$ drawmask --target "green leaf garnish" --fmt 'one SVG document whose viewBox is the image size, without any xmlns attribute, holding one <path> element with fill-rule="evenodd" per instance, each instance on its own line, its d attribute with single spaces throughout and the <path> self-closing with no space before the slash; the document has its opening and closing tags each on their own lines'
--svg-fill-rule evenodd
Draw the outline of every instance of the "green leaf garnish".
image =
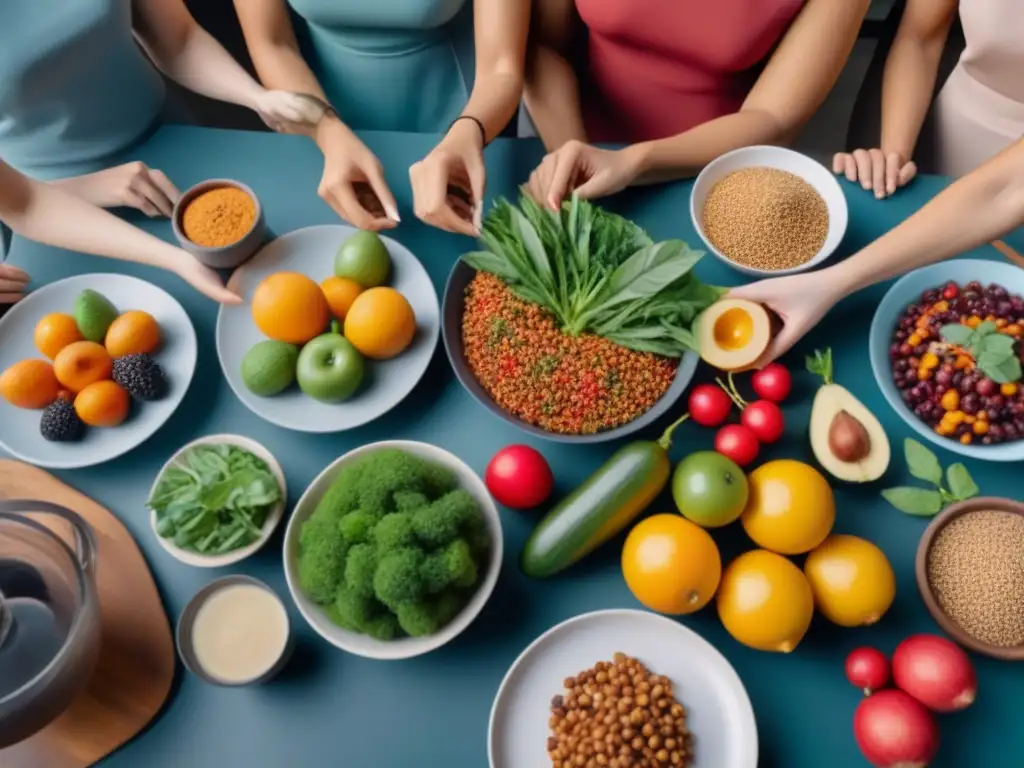
<svg viewBox="0 0 1024 768">
<path fill-rule="evenodd" d="M 995 323 L 987 320 L 974 328 L 960 324 L 948 324 L 941 327 L 940 334 L 946 341 L 967 349 L 975 360 L 978 368 L 983 374 L 997 383 L 1011 383 L 1019 381 L 1023 374 L 1020 360 L 1015 349 L 1016 341 L 1010 336 L 1000 333 Z"/>
<path fill-rule="evenodd" d="M 882 491 L 883 497 L 891 504 L 902 512 L 917 516 L 935 516 L 943 507 L 943 498 L 938 490 L 913 487 L 897 487 Z"/>
<path fill-rule="evenodd" d="M 977 496 L 980 490 L 963 463 L 954 463 L 947 468 L 946 473 L 946 479 L 950 494 L 958 501 L 962 501 Z"/>
<path fill-rule="evenodd" d="M 941 484 L 942 478 L 942 470 L 936 455 L 918 441 L 909 438 L 905 440 L 904 453 L 910 474 L 916 478 L 930 483 L 937 486 Z"/>
<path fill-rule="evenodd" d="M 815 349 L 814 356 L 806 356 L 806 368 L 811 373 L 821 377 L 826 385 L 833 383 L 833 361 L 831 348 L 827 348 L 824 352 Z"/>
<path fill-rule="evenodd" d="M 950 465 L 944 475 L 949 488 L 943 487 L 943 471 L 936 455 L 918 441 L 908 438 L 904 442 L 905 458 L 911 475 L 930 484 L 932 488 L 905 486 L 883 490 L 881 495 L 893 506 L 908 514 L 920 516 L 934 516 L 950 501 L 961 501 L 978 495 L 980 490 L 964 465 L 960 463 Z"/>
</svg>

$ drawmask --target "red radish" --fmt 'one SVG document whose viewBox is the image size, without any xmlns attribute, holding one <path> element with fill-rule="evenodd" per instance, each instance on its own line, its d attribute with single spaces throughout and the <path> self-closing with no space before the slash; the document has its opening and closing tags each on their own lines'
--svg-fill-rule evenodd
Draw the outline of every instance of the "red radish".
<svg viewBox="0 0 1024 768">
<path fill-rule="evenodd" d="M 790 371 L 778 362 L 773 362 L 752 375 L 751 380 L 752 388 L 759 397 L 777 403 L 784 401 L 790 395 L 792 382 Z"/>
<path fill-rule="evenodd" d="M 759 451 L 759 443 L 757 438 L 750 428 L 741 424 L 731 424 L 722 427 L 716 434 L 714 445 L 716 451 L 732 460 L 741 467 L 745 467 L 755 460 Z"/>
<path fill-rule="evenodd" d="M 876 649 L 869 647 L 861 647 L 854 650 L 848 655 L 845 665 L 846 676 L 850 683 L 859 688 L 868 696 L 889 684 L 891 671 L 889 660 L 883 653 Z"/>
<path fill-rule="evenodd" d="M 741 423 L 750 429 L 761 443 L 768 444 L 773 443 L 780 439 L 784 433 L 785 423 L 781 409 L 774 402 L 767 400 L 759 400 L 747 405 L 741 412 Z"/>
<path fill-rule="evenodd" d="M 855 739 L 866 760 L 876 768 L 925 768 L 934 758 L 938 750 L 940 741 L 938 729 L 933 716 L 927 709 L 912 697 L 900 690 L 888 689 L 876 693 L 862 700 L 855 712 L 853 726 Z"/>
<path fill-rule="evenodd" d="M 896 649 L 893 655 L 893 674 L 895 685 L 933 711 L 945 713 L 961 710 L 970 705 L 976 699 L 977 685 L 976 673 L 968 656 L 958 645 L 943 636 L 920 634 L 905 639 Z"/>
<path fill-rule="evenodd" d="M 732 407 L 732 402 L 727 394 L 713 384 L 701 384 L 693 389 L 689 397 L 688 406 L 691 418 L 698 424 L 708 427 L 717 427 L 724 423 Z"/>
<path fill-rule="evenodd" d="M 489 491 L 500 504 L 513 509 L 527 509 L 538 506 L 548 498 L 554 486 L 553 474 L 543 455 L 533 448 L 525 445 L 510 445 L 498 451 L 487 466 L 485 474 L 485 483 Z"/>
</svg>

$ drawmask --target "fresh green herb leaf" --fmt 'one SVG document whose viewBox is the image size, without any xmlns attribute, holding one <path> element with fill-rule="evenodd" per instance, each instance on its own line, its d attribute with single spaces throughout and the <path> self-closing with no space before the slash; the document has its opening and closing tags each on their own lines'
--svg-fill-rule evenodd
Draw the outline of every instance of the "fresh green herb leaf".
<svg viewBox="0 0 1024 768">
<path fill-rule="evenodd" d="M 974 333 L 970 327 L 959 323 L 954 323 L 941 326 L 940 333 L 943 338 L 950 343 L 962 346 L 967 346 L 971 343 Z"/>
<path fill-rule="evenodd" d="M 946 478 L 948 487 L 950 493 L 957 502 L 974 497 L 979 494 L 980 490 L 963 463 L 954 463 L 947 468 L 946 473 Z"/>
<path fill-rule="evenodd" d="M 998 383 L 1012 383 L 1020 380 L 1022 376 L 1021 364 L 1015 349 L 1016 341 L 1013 337 L 1000 333 L 995 323 L 987 320 L 973 329 L 961 324 L 951 324 L 943 326 L 940 330 L 942 337 L 950 342 L 966 348 L 975 360 L 978 368 L 981 372 Z"/>
<path fill-rule="evenodd" d="M 822 378 L 825 384 L 829 384 L 833 383 L 833 366 L 832 351 L 830 347 L 823 352 L 816 349 L 813 356 L 807 356 L 806 361 L 806 366 L 809 372 Z"/>
<path fill-rule="evenodd" d="M 942 509 L 943 500 L 939 490 L 910 487 L 897 487 L 882 491 L 882 496 L 893 506 L 905 513 L 918 516 L 934 516 Z"/>
<path fill-rule="evenodd" d="M 985 336 L 997 332 L 997 325 L 992 321 L 985 321 L 978 325 L 974 330 L 976 336 Z"/>
<path fill-rule="evenodd" d="M 1015 357 L 1010 357 L 995 365 L 983 366 L 979 361 L 979 368 L 994 381 L 999 384 L 1014 383 L 1020 381 L 1022 374 L 1022 370 L 1020 360 Z"/>
<path fill-rule="evenodd" d="M 910 474 L 916 478 L 937 486 L 941 485 L 943 475 L 941 466 L 935 454 L 918 441 L 907 438 L 904 445 L 905 458 Z"/>
</svg>

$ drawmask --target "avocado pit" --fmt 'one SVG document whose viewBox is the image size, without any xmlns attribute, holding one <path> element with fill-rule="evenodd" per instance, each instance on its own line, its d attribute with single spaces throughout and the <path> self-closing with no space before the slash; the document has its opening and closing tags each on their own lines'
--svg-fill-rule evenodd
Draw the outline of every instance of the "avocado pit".
<svg viewBox="0 0 1024 768">
<path fill-rule="evenodd" d="M 870 455 L 871 449 L 871 441 L 869 433 L 862 423 L 845 410 L 841 409 L 834 415 L 829 429 L 828 442 L 829 448 L 838 460 L 849 463 L 861 461 Z"/>
</svg>

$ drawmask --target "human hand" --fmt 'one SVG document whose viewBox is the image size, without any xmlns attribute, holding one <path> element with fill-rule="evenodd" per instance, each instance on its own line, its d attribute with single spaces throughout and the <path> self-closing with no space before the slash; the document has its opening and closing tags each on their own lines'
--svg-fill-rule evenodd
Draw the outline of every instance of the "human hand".
<svg viewBox="0 0 1024 768">
<path fill-rule="evenodd" d="M 239 295 L 229 288 L 225 287 L 224 282 L 217 272 L 203 264 L 185 250 L 181 250 L 173 262 L 173 271 L 180 277 L 209 298 L 221 304 L 238 304 L 242 302 Z"/>
<path fill-rule="evenodd" d="M 28 282 L 30 278 L 28 274 L 14 266 L 0 263 L 0 305 L 6 305 L 15 303 L 23 297 Z"/>
<path fill-rule="evenodd" d="M 162 171 L 150 168 L 140 161 L 135 161 L 92 173 L 57 181 L 55 185 L 99 207 L 108 208 L 125 206 L 137 209 L 151 217 L 171 215 L 175 204 L 180 197 L 180 192 Z"/>
<path fill-rule="evenodd" d="M 539 203 L 546 204 L 555 210 L 559 209 L 562 200 L 574 192 L 582 198 L 596 198 L 615 193 L 629 186 L 640 172 L 640 157 L 634 146 L 619 150 L 606 150 L 575 140 L 571 140 L 546 156 L 531 175 L 528 184 L 528 191 Z"/>
<path fill-rule="evenodd" d="M 268 127 L 277 132 L 290 132 L 298 126 L 308 127 L 316 125 L 323 118 L 323 107 L 298 94 L 285 91 L 260 89 L 254 97 L 252 107 Z"/>
<path fill-rule="evenodd" d="M 449 231 L 474 237 L 479 235 L 486 179 L 486 172 L 483 156 L 483 139 L 479 128 L 470 120 L 460 120 L 455 122 L 446 136 L 425 158 L 411 166 L 409 171 L 416 216 L 425 223 Z"/>
<path fill-rule="evenodd" d="M 754 365 L 760 369 L 786 352 L 818 323 L 841 297 L 842 288 L 839 281 L 818 272 L 792 275 L 758 281 L 729 291 L 726 298 L 744 299 L 761 305 L 775 313 L 783 322 L 783 327 L 773 338 L 768 347 Z"/>
<path fill-rule="evenodd" d="M 917 166 L 913 161 L 904 159 L 900 153 L 894 152 L 885 153 L 879 148 L 867 150 L 859 148 L 852 153 L 836 153 L 833 162 L 833 171 L 837 174 L 844 174 L 849 181 L 855 182 L 859 181 L 865 190 L 874 191 L 876 199 L 882 199 L 893 194 L 912 180 L 917 175 Z"/>
<path fill-rule="evenodd" d="M 400 220 L 395 200 L 385 180 L 381 164 L 371 151 L 345 126 L 336 119 L 320 127 L 317 138 L 324 155 L 324 169 L 317 193 L 340 216 L 354 226 L 364 230 L 378 231 L 395 227 Z"/>
</svg>

